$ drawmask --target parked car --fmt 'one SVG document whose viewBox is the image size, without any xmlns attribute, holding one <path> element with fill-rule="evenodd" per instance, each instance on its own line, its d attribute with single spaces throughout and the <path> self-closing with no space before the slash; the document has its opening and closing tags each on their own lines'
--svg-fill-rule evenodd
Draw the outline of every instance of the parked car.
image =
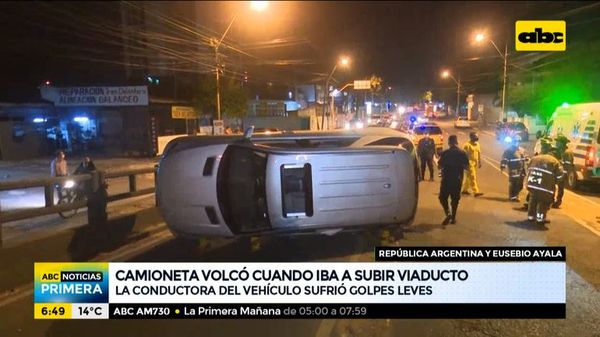
<svg viewBox="0 0 600 337">
<path fill-rule="evenodd" d="M 310 232 L 331 235 L 343 230 L 362 230 L 375 227 L 397 228 L 412 221 L 415 215 L 418 195 L 418 168 L 413 146 L 408 139 L 397 134 L 379 134 L 374 128 L 359 130 L 323 132 L 304 132 L 292 131 L 288 133 L 247 137 L 219 136 L 178 138 L 169 143 L 159 163 L 156 188 L 158 206 L 168 226 L 176 235 L 186 238 L 209 236 L 233 237 L 246 235 L 287 234 Z"/>
<path fill-rule="evenodd" d="M 503 140 L 507 137 L 513 138 L 518 135 L 524 141 L 529 141 L 529 131 L 523 123 L 519 122 L 506 122 L 508 123 L 497 124 L 496 129 L 496 140 Z"/>
<path fill-rule="evenodd" d="M 454 127 L 457 128 L 470 128 L 471 126 L 469 121 L 467 117 L 463 116 L 459 116 L 454 122 Z"/>
<path fill-rule="evenodd" d="M 438 125 L 433 123 L 416 124 L 408 133 L 411 140 L 415 146 L 416 146 L 421 139 L 427 134 L 434 140 L 436 148 L 436 154 L 440 155 L 443 150 L 444 142 L 444 138 L 442 129 Z"/>
</svg>

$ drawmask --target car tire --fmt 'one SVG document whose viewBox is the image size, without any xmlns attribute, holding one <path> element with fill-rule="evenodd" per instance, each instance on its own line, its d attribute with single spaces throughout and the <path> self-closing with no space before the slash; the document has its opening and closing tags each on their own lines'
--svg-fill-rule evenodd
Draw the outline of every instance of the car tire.
<svg viewBox="0 0 600 337">
<path fill-rule="evenodd" d="M 574 169 L 571 168 L 567 170 L 567 175 L 566 179 L 567 179 L 566 183 L 567 187 L 571 190 L 577 190 L 577 189 L 579 186 L 579 181 L 578 181 L 576 173 Z"/>
</svg>

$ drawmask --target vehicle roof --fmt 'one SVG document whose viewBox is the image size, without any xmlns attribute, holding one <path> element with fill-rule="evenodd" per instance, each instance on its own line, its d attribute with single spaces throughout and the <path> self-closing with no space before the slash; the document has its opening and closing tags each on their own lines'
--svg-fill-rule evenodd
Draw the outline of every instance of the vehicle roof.
<svg viewBox="0 0 600 337">
<path fill-rule="evenodd" d="M 581 114 L 585 112 L 589 112 L 593 113 L 595 111 L 600 111 L 600 102 L 594 102 L 590 103 L 585 103 L 575 104 L 564 106 L 560 106 L 556 108 L 554 114 L 561 115 L 566 115 L 570 116 L 576 114 Z M 598 115 L 595 116 L 598 117 Z"/>
</svg>

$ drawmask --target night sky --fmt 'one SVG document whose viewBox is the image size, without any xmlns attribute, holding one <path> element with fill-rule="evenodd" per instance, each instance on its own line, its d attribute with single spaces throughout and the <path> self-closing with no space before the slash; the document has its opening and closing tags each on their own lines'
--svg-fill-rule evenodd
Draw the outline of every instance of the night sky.
<svg viewBox="0 0 600 337">
<path fill-rule="evenodd" d="M 250 13 L 245 2 L 225 3 L 214 2 L 198 3 L 161 2 L 153 7 L 165 16 L 193 22 L 204 32 L 223 32 L 234 12 L 240 13 L 225 42 L 243 50 L 247 56 L 225 49 L 226 60 L 233 75 L 247 70 L 250 77 L 258 86 L 270 82 L 291 84 L 309 81 L 330 71 L 338 55 L 349 55 L 352 59 L 351 69 L 337 71 L 336 78 L 341 81 L 364 78 L 374 73 L 383 78 L 386 86 L 392 86 L 399 98 L 409 99 L 428 89 L 444 93 L 452 93 L 453 85 L 439 79 L 440 68 L 447 67 L 461 73 L 466 82 L 470 82 L 474 89 L 493 89 L 502 63 L 492 46 L 476 48 L 468 41 L 476 29 L 486 29 L 498 44 L 513 43 L 513 28 L 515 19 L 552 18 L 590 3 L 572 2 L 306 2 L 273 2 L 265 13 Z M 121 4 L 115 2 L 105 3 L 18 3 L 2 2 L 0 6 L 0 37 L 3 47 L 0 56 L 0 102 L 38 100 L 36 86 L 49 79 L 56 85 L 114 85 L 124 83 L 121 41 L 118 37 Z M 196 39 L 193 34 L 158 24 L 153 32 L 190 41 L 190 44 L 173 45 L 172 50 L 184 53 L 198 52 L 207 54 L 193 58 L 210 60 L 210 49 L 189 49 Z M 277 45 L 274 41 L 289 41 L 287 46 Z M 177 69 L 187 66 L 182 61 Z M 267 44 L 270 48 L 256 48 Z"/>
</svg>

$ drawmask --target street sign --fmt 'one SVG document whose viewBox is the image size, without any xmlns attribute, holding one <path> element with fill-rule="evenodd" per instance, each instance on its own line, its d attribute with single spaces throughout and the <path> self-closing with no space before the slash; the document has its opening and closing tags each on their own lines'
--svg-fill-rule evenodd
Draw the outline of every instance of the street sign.
<svg viewBox="0 0 600 337">
<path fill-rule="evenodd" d="M 194 119 L 198 118 L 198 115 L 193 107 L 183 106 L 172 106 L 171 111 L 171 115 L 173 119 Z"/>
<path fill-rule="evenodd" d="M 355 80 L 354 83 L 354 89 L 357 90 L 370 90 L 371 88 L 371 81 L 369 80 Z"/>
<path fill-rule="evenodd" d="M 214 135 L 220 135 L 224 134 L 224 121 L 222 120 L 213 120 L 213 127 Z"/>
</svg>

